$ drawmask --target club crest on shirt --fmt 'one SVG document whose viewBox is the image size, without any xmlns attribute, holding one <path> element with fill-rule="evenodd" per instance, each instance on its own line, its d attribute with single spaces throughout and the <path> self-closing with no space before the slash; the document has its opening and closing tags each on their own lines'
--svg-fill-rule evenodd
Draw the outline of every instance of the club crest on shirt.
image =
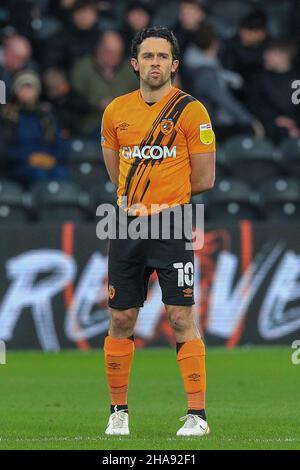
<svg viewBox="0 0 300 470">
<path fill-rule="evenodd" d="M 161 131 L 164 135 L 168 135 L 173 131 L 174 127 L 174 123 L 172 119 L 164 118 L 166 119 L 163 119 L 160 125 L 160 129 Z"/>
</svg>

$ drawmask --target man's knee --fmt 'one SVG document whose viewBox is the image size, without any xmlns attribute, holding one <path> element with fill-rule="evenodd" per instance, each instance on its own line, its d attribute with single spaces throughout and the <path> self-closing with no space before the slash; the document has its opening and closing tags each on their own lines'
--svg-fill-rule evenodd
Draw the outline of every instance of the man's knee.
<svg viewBox="0 0 300 470">
<path fill-rule="evenodd" d="M 182 333 L 190 329 L 194 322 L 192 314 L 192 307 L 166 305 L 166 309 L 170 324 L 172 328 L 175 332 Z"/>
<path fill-rule="evenodd" d="M 137 318 L 138 310 L 137 308 L 131 308 L 133 309 L 122 310 L 118 310 L 112 309 L 111 312 L 111 328 L 120 332 L 127 332 L 133 329 Z"/>
</svg>

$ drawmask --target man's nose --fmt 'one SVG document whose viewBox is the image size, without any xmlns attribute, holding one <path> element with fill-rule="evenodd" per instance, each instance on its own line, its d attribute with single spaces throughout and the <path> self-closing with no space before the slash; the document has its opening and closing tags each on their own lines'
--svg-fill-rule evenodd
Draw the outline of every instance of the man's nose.
<svg viewBox="0 0 300 470">
<path fill-rule="evenodd" d="M 150 65 L 155 66 L 160 65 L 159 59 L 158 56 L 154 56 L 152 62 L 152 64 Z"/>
</svg>

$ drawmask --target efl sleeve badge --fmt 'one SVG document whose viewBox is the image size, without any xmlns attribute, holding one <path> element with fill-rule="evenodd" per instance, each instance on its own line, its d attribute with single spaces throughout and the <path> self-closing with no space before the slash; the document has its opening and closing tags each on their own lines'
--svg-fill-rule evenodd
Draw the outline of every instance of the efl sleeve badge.
<svg viewBox="0 0 300 470">
<path fill-rule="evenodd" d="M 203 144 L 208 145 L 212 143 L 214 139 L 214 135 L 211 124 L 209 123 L 205 124 L 201 124 L 200 127 L 200 140 Z"/>
</svg>

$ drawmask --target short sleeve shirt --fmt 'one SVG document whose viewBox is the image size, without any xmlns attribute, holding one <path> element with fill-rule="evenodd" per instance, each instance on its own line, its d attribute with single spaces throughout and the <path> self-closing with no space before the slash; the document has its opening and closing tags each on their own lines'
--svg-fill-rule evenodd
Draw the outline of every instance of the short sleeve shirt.
<svg viewBox="0 0 300 470">
<path fill-rule="evenodd" d="M 190 95 L 172 86 L 169 93 L 159 101 L 152 105 L 147 104 L 143 99 L 139 90 L 119 97 L 113 100 L 104 111 L 101 129 L 101 141 L 102 147 L 119 151 L 119 165 L 118 204 L 126 210 L 143 206 L 148 214 L 158 212 L 157 206 L 172 206 L 189 202 L 191 194 L 190 176 L 191 172 L 190 160 L 194 155 L 215 152 L 215 137 L 209 115 L 204 105 Z"/>
</svg>

